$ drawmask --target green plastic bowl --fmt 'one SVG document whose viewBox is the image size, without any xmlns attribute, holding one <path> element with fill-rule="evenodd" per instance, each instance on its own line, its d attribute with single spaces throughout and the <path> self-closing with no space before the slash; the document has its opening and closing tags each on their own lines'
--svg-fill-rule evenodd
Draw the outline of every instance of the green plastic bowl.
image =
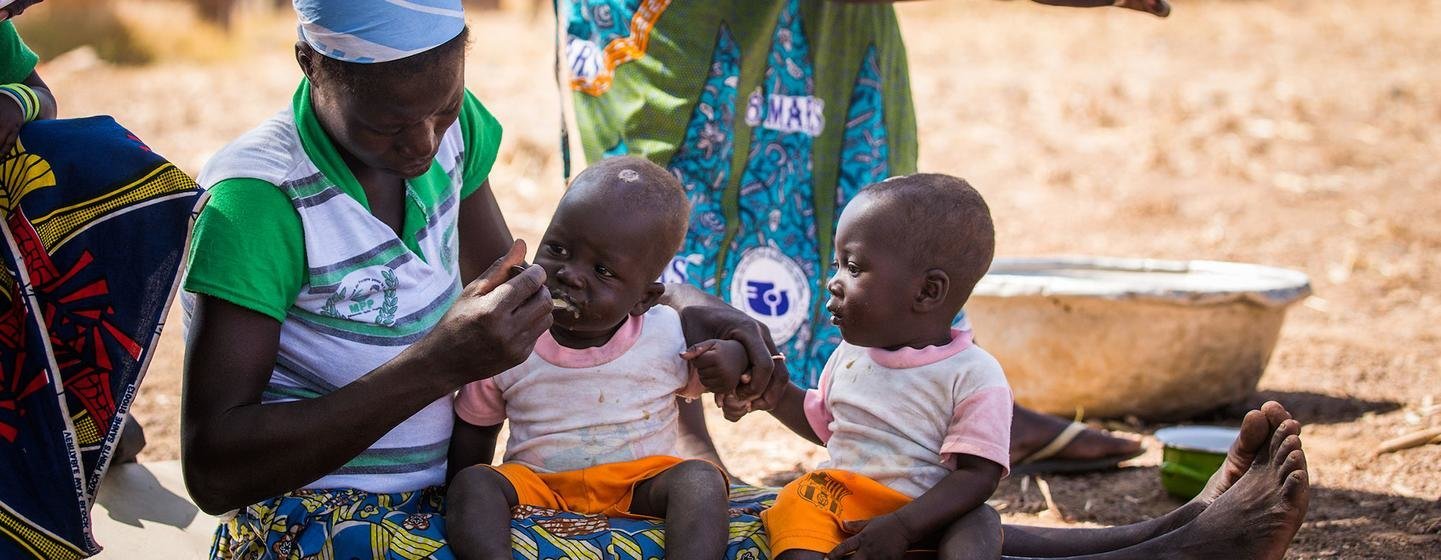
<svg viewBox="0 0 1441 560">
<path fill-rule="evenodd" d="M 1160 470 L 1162 486 L 1172 495 L 1187 501 L 1199 494 L 1211 477 L 1223 464 L 1228 450 L 1239 434 L 1239 429 L 1215 426 L 1178 426 L 1159 430 L 1154 434 L 1163 444 L 1163 460 Z"/>
</svg>

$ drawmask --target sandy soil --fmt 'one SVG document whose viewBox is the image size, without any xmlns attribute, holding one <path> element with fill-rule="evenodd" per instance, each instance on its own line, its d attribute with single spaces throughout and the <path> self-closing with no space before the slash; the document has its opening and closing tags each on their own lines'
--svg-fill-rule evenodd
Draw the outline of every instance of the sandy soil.
<svg viewBox="0 0 1441 560">
<path fill-rule="evenodd" d="M 1333 2 L 1179 1 L 1169 22 L 1115 10 L 1071 11 L 1011 2 L 934 3 L 900 8 L 910 51 L 921 137 L 922 169 L 966 176 L 987 196 L 997 219 L 1001 255 L 1081 254 L 1235 260 L 1291 267 L 1310 273 L 1317 296 L 1292 310 L 1256 402 L 1279 399 L 1307 424 L 1305 441 L 1316 491 L 1309 516 L 1292 549 L 1292 558 L 1441 557 L 1441 445 L 1376 456 L 1371 451 L 1384 439 L 1441 422 L 1433 401 L 1441 394 L 1441 221 L 1441 126 L 1441 5 L 1425 0 Z M 238 37 L 249 57 L 218 64 L 163 63 L 145 68 L 118 68 L 94 63 L 82 55 L 62 57 L 41 68 L 68 116 L 113 113 L 154 147 L 194 173 L 218 147 L 286 104 L 299 75 L 289 53 L 292 29 L 283 19 L 249 15 Z M 508 128 L 493 181 L 512 227 L 520 237 L 536 240 L 560 191 L 555 88 L 549 73 L 552 51 L 549 22 L 514 14 L 476 16 L 467 82 Z M 1153 450 L 1118 473 L 1046 477 L 1056 507 L 1048 508 L 1035 480 L 1008 480 L 994 501 L 1010 522 L 1116 524 L 1145 518 L 1177 506 L 1158 486 L 1158 446 L 1147 436 Z M 716 425 L 721 444 L 736 473 L 750 480 L 778 482 L 819 461 L 823 452 L 787 434 L 768 418 L 755 417 L 736 427 Z M 169 328 L 134 409 L 150 434 L 143 460 L 176 459 L 182 350 L 180 328 Z M 1201 420 L 1235 424 L 1243 407 L 1234 406 Z M 1131 422 L 1118 427 L 1146 434 L 1161 426 Z"/>
</svg>

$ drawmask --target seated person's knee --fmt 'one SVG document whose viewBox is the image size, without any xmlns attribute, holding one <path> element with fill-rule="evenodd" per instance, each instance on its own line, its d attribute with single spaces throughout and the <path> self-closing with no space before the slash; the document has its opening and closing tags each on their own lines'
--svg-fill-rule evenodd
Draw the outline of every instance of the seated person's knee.
<svg viewBox="0 0 1441 560">
<path fill-rule="evenodd" d="M 981 559 L 1000 558 L 1003 539 L 1003 524 L 998 512 L 988 505 L 983 504 L 954 521 L 946 530 L 942 537 L 939 557 L 944 560 L 961 559 Z"/>
<path fill-rule="evenodd" d="M 713 464 L 703 460 L 692 459 L 676 464 L 672 469 L 676 481 L 686 488 L 695 490 L 718 491 L 723 492 L 727 491 L 727 481 L 720 469 Z"/>
<path fill-rule="evenodd" d="M 515 490 L 507 479 L 496 470 L 486 465 L 476 465 L 464 469 L 457 473 L 451 481 L 447 490 L 447 501 L 474 499 L 503 499 L 511 506 L 515 506 L 518 500 Z"/>
</svg>

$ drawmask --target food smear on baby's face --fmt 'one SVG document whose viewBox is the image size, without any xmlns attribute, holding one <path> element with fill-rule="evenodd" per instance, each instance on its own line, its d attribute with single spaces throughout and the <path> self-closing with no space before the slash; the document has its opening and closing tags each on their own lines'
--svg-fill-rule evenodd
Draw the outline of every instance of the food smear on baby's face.
<svg viewBox="0 0 1441 560">
<path fill-rule="evenodd" d="M 575 319 L 579 319 L 580 315 L 580 311 L 578 307 L 566 300 L 561 298 L 552 298 L 552 306 L 553 310 L 564 310 L 571 314 Z"/>
</svg>

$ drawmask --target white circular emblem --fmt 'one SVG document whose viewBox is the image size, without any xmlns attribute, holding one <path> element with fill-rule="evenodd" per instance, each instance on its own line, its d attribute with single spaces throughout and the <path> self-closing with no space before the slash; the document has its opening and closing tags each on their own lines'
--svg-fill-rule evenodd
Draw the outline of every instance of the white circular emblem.
<svg viewBox="0 0 1441 560">
<path fill-rule="evenodd" d="M 776 344 L 782 344 L 791 339 L 808 318 L 811 301 L 810 281 L 796 262 L 774 247 L 760 246 L 746 251 L 735 268 L 732 278 L 730 303 L 767 326 Z"/>
</svg>

